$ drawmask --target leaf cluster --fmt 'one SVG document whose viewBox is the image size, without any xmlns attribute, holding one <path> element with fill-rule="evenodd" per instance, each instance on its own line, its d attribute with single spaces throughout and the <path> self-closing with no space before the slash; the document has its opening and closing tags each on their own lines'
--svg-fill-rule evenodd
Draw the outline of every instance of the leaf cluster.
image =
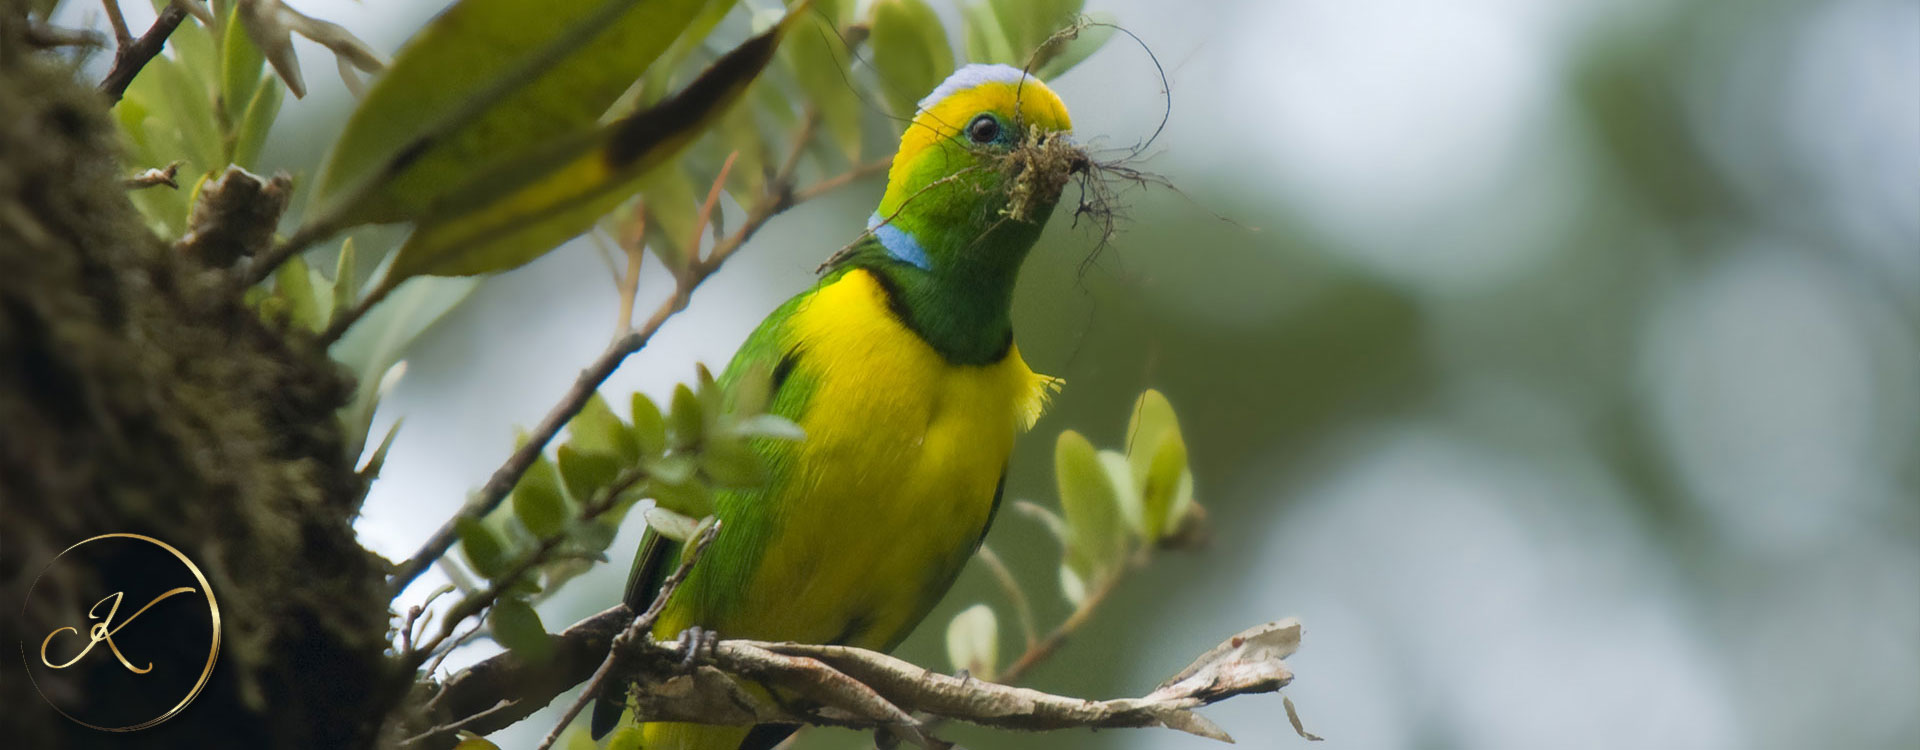
<svg viewBox="0 0 1920 750">
<path fill-rule="evenodd" d="M 502 591 L 488 619 L 496 639 L 511 649 L 542 653 L 546 632 L 530 606 L 598 562 L 602 561 L 627 513 L 644 499 L 646 521 L 662 534 L 681 541 L 697 534 L 701 520 L 712 515 L 714 491 L 755 487 L 766 480 L 766 469 L 750 444 L 757 440 L 799 440 L 802 432 L 791 421 L 765 412 L 768 388 L 764 377 L 745 377 L 725 389 L 701 366 L 694 384 L 677 385 L 665 411 L 644 393 L 633 393 L 625 419 L 596 393 L 567 426 L 567 440 L 537 459 L 514 486 L 508 502 L 481 519 L 462 519 L 456 527 L 466 567 Z"/>
</svg>

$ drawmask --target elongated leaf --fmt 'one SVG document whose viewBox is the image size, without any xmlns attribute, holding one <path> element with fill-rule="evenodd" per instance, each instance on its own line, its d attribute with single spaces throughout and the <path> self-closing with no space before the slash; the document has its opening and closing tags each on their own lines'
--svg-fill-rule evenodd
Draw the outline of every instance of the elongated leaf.
<svg viewBox="0 0 1920 750">
<path fill-rule="evenodd" d="M 1116 32 L 1116 17 L 1109 13 L 1090 13 L 1087 20 L 1092 24 L 1083 24 L 1073 35 L 1042 50 L 1034 73 L 1042 79 L 1050 81 L 1065 73 L 1085 60 L 1105 45 Z"/>
<path fill-rule="evenodd" d="M 612 410 L 603 397 L 595 392 L 584 407 L 568 424 L 570 446 L 576 451 L 606 456 L 617 460 L 620 465 L 633 465 L 639 460 L 639 445 L 634 435 Z"/>
<path fill-rule="evenodd" d="M 260 85 L 265 58 L 247 35 L 243 25 L 237 22 L 229 15 L 225 20 L 221 53 L 221 82 L 219 92 L 220 101 L 225 117 L 223 121 L 229 128 L 236 127 L 244 118 L 247 109 Z"/>
<path fill-rule="evenodd" d="M 321 316 L 307 265 L 298 258 L 292 258 L 278 269 L 274 275 L 277 295 L 285 301 L 290 323 L 297 328 L 311 330 L 325 322 Z"/>
<path fill-rule="evenodd" d="M 488 617 L 488 624 L 494 639 L 502 645 L 531 662 L 539 663 L 551 652 L 551 636 L 546 632 L 538 614 L 526 600 L 515 598 L 503 598 L 495 604 Z"/>
<path fill-rule="evenodd" d="M 918 100 L 930 92 L 954 70 L 954 55 L 943 25 L 931 7 L 923 0 L 882 0 L 873 6 L 869 45 L 883 90 L 896 117 L 913 118 Z"/>
<path fill-rule="evenodd" d="M 247 105 L 233 135 L 234 141 L 231 154 L 232 163 L 248 169 L 254 168 L 272 125 L 276 119 L 284 99 L 285 88 L 278 78 L 269 73 L 263 73 L 260 84 L 254 89 L 251 101 Z"/>
<path fill-rule="evenodd" d="M 1135 486 L 1142 486 L 1146 484 L 1151 463 L 1160 450 L 1160 445 L 1170 434 L 1178 438 L 1179 428 L 1176 416 L 1167 398 L 1157 390 L 1147 389 L 1137 399 L 1129 421 L 1125 448 L 1132 469 Z"/>
<path fill-rule="evenodd" d="M 676 95 L 625 118 L 575 136 L 556 139 L 523 156 L 484 172 L 439 200 L 420 219 L 415 231 L 398 253 L 385 284 L 417 275 L 472 275 L 505 270 L 522 265 L 592 226 L 593 222 L 631 195 L 639 179 L 689 144 L 735 101 L 769 62 L 784 33 L 805 12 L 797 7 L 776 27 L 745 42 L 721 58 Z"/>
<path fill-rule="evenodd" d="M 551 0 L 534 4 L 523 0 L 461 0 L 435 18 L 398 53 L 392 65 L 377 79 L 349 121 L 317 183 L 315 205 L 330 211 L 337 201 L 351 200 L 347 223 L 398 221 L 420 215 L 444 192 L 469 183 L 502 160 L 591 125 L 689 25 L 708 0 Z"/>
<path fill-rule="evenodd" d="M 596 494 L 611 485 L 618 476 L 621 466 L 617 458 L 608 454 L 582 452 L 570 443 L 559 447 L 556 452 L 559 474 L 568 493 L 577 504 L 584 504 L 594 500 Z"/>
<path fill-rule="evenodd" d="M 559 472 L 552 460 L 542 456 L 525 472 L 512 492 L 511 503 L 514 514 L 535 537 L 544 538 L 559 533 L 564 527 L 568 512 L 565 500 L 562 494 Z"/>
<path fill-rule="evenodd" d="M 456 523 L 456 531 L 461 541 L 462 550 L 468 562 L 477 574 L 489 579 L 504 573 L 506 565 L 504 544 L 498 535 L 483 522 L 462 516 Z"/>
<path fill-rule="evenodd" d="M 659 456 L 665 449 L 667 440 L 665 419 L 657 406 L 644 393 L 636 392 L 631 397 L 630 416 L 635 437 L 643 457 L 650 459 Z"/>
<path fill-rule="evenodd" d="M 1125 529 L 1120 508 L 1107 472 L 1090 442 L 1077 431 L 1063 431 L 1057 441 L 1055 458 L 1058 487 L 1069 535 L 1068 561 L 1083 583 L 1091 583 L 1104 575 L 1117 562 L 1123 548 Z"/>
<path fill-rule="evenodd" d="M 798 30 L 784 53 L 801 88 L 817 111 L 832 141 L 849 160 L 858 160 L 861 148 L 861 99 L 850 83 L 849 69 L 852 55 L 835 26 L 825 18 L 809 18 Z"/>
</svg>

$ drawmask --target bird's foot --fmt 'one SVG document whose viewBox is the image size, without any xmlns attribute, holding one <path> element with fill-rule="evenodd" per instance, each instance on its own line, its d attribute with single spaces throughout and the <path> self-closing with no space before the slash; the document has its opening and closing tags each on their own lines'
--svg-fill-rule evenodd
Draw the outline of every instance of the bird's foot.
<svg viewBox="0 0 1920 750">
<path fill-rule="evenodd" d="M 681 670 L 690 673 L 701 658 L 711 658 L 717 645 L 718 632 L 695 625 L 681 632 L 678 639 L 682 653 Z"/>
</svg>

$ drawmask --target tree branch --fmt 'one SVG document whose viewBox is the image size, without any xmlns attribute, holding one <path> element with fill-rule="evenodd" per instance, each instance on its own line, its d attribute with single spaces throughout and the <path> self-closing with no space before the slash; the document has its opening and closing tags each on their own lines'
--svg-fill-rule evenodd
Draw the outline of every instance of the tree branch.
<svg viewBox="0 0 1920 750">
<path fill-rule="evenodd" d="M 635 639 L 622 665 L 638 672 L 635 711 L 646 720 L 738 725 L 769 723 L 919 730 L 926 725 L 914 713 L 995 728 L 1035 731 L 1075 728 L 1164 727 L 1229 742 L 1227 732 L 1192 710 L 1239 695 L 1278 691 L 1294 679 L 1285 660 L 1298 648 L 1302 628 L 1292 617 L 1247 629 L 1196 658 L 1188 667 L 1140 698 L 1093 701 L 938 673 L 882 653 L 849 647 L 723 639 L 708 653 L 696 653 L 692 672 L 684 670 L 687 644 Z M 508 652 L 482 662 L 446 681 L 441 702 L 457 716 L 471 717 L 461 728 L 484 734 L 519 721 L 587 677 L 634 617 L 624 605 L 596 614 L 556 636 L 552 658 L 535 666 Z M 741 686 L 744 680 L 796 698 L 777 702 Z M 454 737 L 450 730 L 424 746 L 449 747 Z"/>
<path fill-rule="evenodd" d="M 166 40 L 186 17 L 187 13 L 177 4 L 170 4 L 161 10 L 152 26 L 138 38 L 116 48 L 114 64 L 100 85 L 100 89 L 108 98 L 110 103 L 118 103 L 134 78 L 161 50 Z"/>
<path fill-rule="evenodd" d="M 631 647 L 627 644 L 646 639 L 669 599 L 684 581 L 695 563 L 704 553 L 719 531 L 722 523 L 713 519 L 694 540 L 689 553 L 683 556 L 675 570 L 662 584 L 658 592 L 646 611 L 636 616 L 623 632 L 614 638 L 607 654 L 579 696 L 563 714 L 554 727 L 535 750 L 546 750 L 554 745 L 560 735 L 586 705 L 599 695 L 601 687 L 620 662 L 624 652 Z"/>
</svg>

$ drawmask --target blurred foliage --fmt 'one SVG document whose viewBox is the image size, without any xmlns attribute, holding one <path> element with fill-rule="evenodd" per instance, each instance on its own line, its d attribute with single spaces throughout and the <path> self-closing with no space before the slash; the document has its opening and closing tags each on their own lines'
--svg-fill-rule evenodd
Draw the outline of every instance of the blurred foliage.
<svg viewBox="0 0 1920 750">
<path fill-rule="evenodd" d="M 628 512 L 642 499 L 653 501 L 645 510 L 647 523 L 665 536 L 682 542 L 694 536 L 711 512 L 714 489 L 754 487 L 765 481 L 765 469 L 748 444 L 756 440 L 800 440 L 804 434 L 789 420 L 765 413 L 770 391 L 766 376 L 744 376 L 730 389 L 723 389 L 703 365 L 693 386 L 676 387 L 669 411 L 663 412 L 646 394 L 633 393 L 628 420 L 624 422 L 597 393 L 567 425 L 568 439 L 533 464 L 512 490 L 509 501 L 482 520 L 461 522 L 458 532 L 465 565 L 478 577 L 506 589 L 487 620 L 492 634 L 503 646 L 538 657 L 547 645 L 546 630 L 531 605 L 554 594 L 562 585 L 602 561 Z"/>
</svg>

